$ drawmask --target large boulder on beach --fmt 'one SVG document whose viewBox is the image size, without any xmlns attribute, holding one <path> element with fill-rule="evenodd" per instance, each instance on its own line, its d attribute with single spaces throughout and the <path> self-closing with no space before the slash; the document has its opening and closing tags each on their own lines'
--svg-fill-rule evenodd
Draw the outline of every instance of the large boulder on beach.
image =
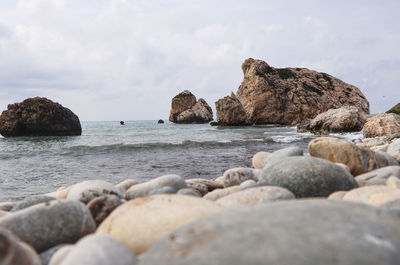
<svg viewBox="0 0 400 265">
<path fill-rule="evenodd" d="M 344 106 L 337 109 L 331 109 L 325 112 L 319 114 L 314 118 L 310 120 L 309 126 L 308 130 L 315 133 L 333 133 L 352 132 L 361 131 L 365 122 L 367 121 L 367 116 L 357 108 L 353 106 Z M 298 129 L 302 132 L 301 128 Z"/>
<path fill-rule="evenodd" d="M 143 253 L 153 244 L 165 235 L 175 229 L 185 224 L 195 220 L 220 211 L 225 208 L 213 202 L 190 196 L 178 195 L 155 195 L 153 196 L 139 198 L 125 203 L 116 209 L 97 229 L 97 233 L 110 235 L 119 239 L 127 245 L 136 256 Z"/>
<path fill-rule="evenodd" d="M 70 250 L 62 261 L 60 265 L 75 265 L 79 264 L 90 265 L 133 265 L 137 264 L 137 260 L 128 247 L 121 241 L 111 236 L 95 234 L 87 236 L 77 242 L 75 246 Z"/>
<path fill-rule="evenodd" d="M 7 108 L 0 116 L 0 134 L 6 137 L 29 136 L 68 136 L 81 135 L 82 131 L 79 118 L 73 112 L 67 108 L 46 98 L 38 97 L 33 98 L 29 98 L 20 103 L 9 104 Z"/>
<path fill-rule="evenodd" d="M 400 133 L 400 115 L 393 113 L 378 113 L 372 117 L 367 120 L 363 127 L 361 132 L 365 138 L 369 138 L 389 135 L 392 134 Z"/>
<path fill-rule="evenodd" d="M 357 176 L 364 173 L 383 167 L 389 166 L 395 163 L 392 158 L 388 157 L 383 153 L 373 151 L 366 147 L 361 147 L 351 142 L 331 137 L 323 137 L 312 140 L 309 144 L 308 148 L 311 156 L 326 159 L 332 162 L 344 164 L 348 166 L 353 176 Z"/>
<path fill-rule="evenodd" d="M 268 123 L 294 125 L 299 123 L 304 120 L 313 118 L 317 115 L 330 109 L 339 108 L 343 106 L 354 106 L 362 112 L 369 113 L 369 102 L 358 88 L 325 73 L 321 73 L 304 68 L 276 68 L 269 66 L 266 62 L 249 58 L 244 61 L 242 68 L 244 74 L 244 78 L 238 90 L 236 95 L 243 107 L 248 117 L 253 123 L 262 124 Z"/>
<path fill-rule="evenodd" d="M 0 229 L 0 264 L 5 265 L 42 265 L 41 261 L 38 255 L 32 247 L 21 241 L 10 232 L 4 229 Z"/>
<path fill-rule="evenodd" d="M 95 223 L 87 207 L 79 201 L 60 200 L 58 201 L 52 201 L 32 206 L 15 212 L 0 219 L 0 227 L 7 229 L 14 233 L 19 238 L 33 247 L 36 251 L 41 252 L 59 244 L 66 243 L 73 243 L 87 234 L 94 232 L 96 228 Z"/>
<path fill-rule="evenodd" d="M 168 265 L 206 265 L 210 264 L 227 265 L 240 265 L 244 264 L 261 265 L 269 264 L 302 265 L 318 264 L 331 265 L 345 265 L 354 264 L 373 265 L 378 264 L 397 265 L 400 259 L 400 218 L 386 210 L 365 205 L 339 201 L 317 200 L 301 200 L 280 202 L 229 210 L 193 222 L 169 234 L 155 244 L 141 257 L 139 265 L 155 265 L 159 264 Z"/>
<path fill-rule="evenodd" d="M 171 122 L 178 123 L 205 123 L 209 122 L 213 119 L 213 115 L 212 110 L 205 100 L 201 98 L 197 101 L 195 96 L 189 91 L 185 90 L 177 95 L 172 99 L 171 108 L 169 119 Z"/>
<path fill-rule="evenodd" d="M 215 102 L 217 119 L 218 125 L 240 126 L 247 125 L 251 125 L 250 119 L 247 116 L 246 112 L 241 103 L 232 91 L 230 96 L 225 97 Z"/>
<path fill-rule="evenodd" d="M 358 187 L 357 183 L 349 172 L 342 167 L 331 162 L 323 159 L 312 157 L 305 157 L 299 156 L 297 157 L 288 157 L 265 167 L 261 172 L 259 176 L 259 183 L 265 185 L 279 186 L 290 190 L 297 198 L 308 197 L 325 197 L 336 191 L 343 191 L 352 189 Z"/>
</svg>

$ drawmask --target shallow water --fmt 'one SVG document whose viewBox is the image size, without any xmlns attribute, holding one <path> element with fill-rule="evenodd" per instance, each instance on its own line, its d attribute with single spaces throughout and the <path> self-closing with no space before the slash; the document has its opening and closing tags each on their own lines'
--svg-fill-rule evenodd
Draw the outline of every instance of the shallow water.
<svg viewBox="0 0 400 265">
<path fill-rule="evenodd" d="M 0 138 L 0 201 L 17 200 L 27 196 L 50 192 L 64 186 L 88 179 L 102 179 L 116 184 L 128 178 L 133 178 L 144 181 L 166 174 L 178 174 L 185 178 L 215 178 L 223 174 L 225 170 L 233 167 L 250 166 L 252 156 L 259 151 L 272 151 L 292 145 L 307 149 L 308 142 L 317 137 L 311 134 L 298 134 L 295 127 L 278 127 L 270 125 L 262 126 L 234 127 L 212 127 L 208 124 L 198 125 L 180 125 L 169 123 L 159 124 L 155 121 L 127 121 L 123 127 L 117 122 L 82 122 L 82 136 L 70 137 L 42 137 Z M 353 138 L 362 137 L 356 133 L 337 137 Z"/>
</svg>

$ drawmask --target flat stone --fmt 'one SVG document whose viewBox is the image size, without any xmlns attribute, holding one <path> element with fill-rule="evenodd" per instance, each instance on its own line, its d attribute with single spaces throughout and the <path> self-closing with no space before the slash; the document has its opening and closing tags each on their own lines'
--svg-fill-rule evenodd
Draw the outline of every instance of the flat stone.
<svg viewBox="0 0 400 265">
<path fill-rule="evenodd" d="M 221 205 L 227 207 L 237 207 L 253 205 L 280 200 L 284 200 L 295 199 L 295 197 L 293 193 L 286 189 L 281 187 L 267 186 L 260 187 L 256 187 L 250 188 L 240 191 L 234 193 L 223 197 L 217 200 L 216 202 Z"/>
<path fill-rule="evenodd" d="M 252 167 L 256 169 L 263 169 L 265 165 L 267 159 L 270 154 L 269 152 L 258 152 L 253 156 L 252 161 Z"/>
<path fill-rule="evenodd" d="M 87 236 L 77 242 L 76 244 L 63 260 L 61 264 L 64 265 L 74 265 L 78 264 L 93 265 L 133 265 L 137 264 L 137 260 L 128 247 L 121 241 L 113 237 L 106 235 L 95 234 Z"/>
<path fill-rule="evenodd" d="M 80 201 L 86 204 L 96 197 L 104 195 L 115 195 L 122 198 L 122 195 L 119 189 L 118 189 L 112 184 L 108 182 L 101 180 L 88 180 L 76 184 L 71 188 L 67 195 L 67 199 L 72 200 Z"/>
<path fill-rule="evenodd" d="M 145 196 L 148 196 L 152 192 L 163 187 L 168 186 L 174 189 L 175 194 L 179 190 L 183 188 L 188 188 L 183 178 L 177 175 L 165 175 L 160 177 L 153 179 L 147 182 L 138 184 L 133 186 L 126 192 L 125 197 L 128 201 L 129 200 Z"/>
<path fill-rule="evenodd" d="M 287 157 L 299 156 L 303 156 L 304 151 L 301 148 L 293 146 L 294 147 L 289 147 L 278 150 L 270 154 L 266 160 L 266 164 L 265 166 L 272 164 L 276 162 L 280 162 L 283 159 Z"/>
<path fill-rule="evenodd" d="M 150 248 L 141 258 L 139 265 L 150 265 L 159 264 L 160 260 L 165 265 L 207 265 L 211 264 L 228 265 L 250 264 L 255 265 L 275 264 L 290 265 L 308 265 L 312 264 L 339 265 L 357 264 L 370 265 L 382 264 L 397 265 L 400 259 L 400 218 L 386 210 L 365 205 L 340 201 L 324 200 L 292 200 L 256 205 L 258 206 L 232 209 L 200 219 L 176 230 L 164 237 Z"/>
<path fill-rule="evenodd" d="M 104 196 L 97 197 L 90 201 L 87 205 L 88 208 L 91 213 L 96 225 L 98 225 L 103 221 L 105 220 L 107 216 L 111 214 L 112 211 L 120 205 L 122 204 L 122 200 L 118 197 L 114 195 L 102 195 Z"/>
<path fill-rule="evenodd" d="M 197 183 L 202 184 L 207 186 L 208 193 L 209 192 L 219 188 L 223 188 L 223 186 L 221 183 L 214 180 L 205 179 L 199 178 L 192 178 L 190 179 L 186 179 L 185 182 L 188 183 Z"/>
<path fill-rule="evenodd" d="M 126 202 L 115 210 L 97 229 L 97 233 L 102 234 L 108 234 L 119 239 L 127 245 L 135 255 L 139 255 L 145 252 L 148 248 L 162 237 L 178 227 L 195 220 L 220 211 L 225 208 L 213 202 L 189 196 L 177 195 L 156 195 L 148 197 L 143 197 Z"/>
<path fill-rule="evenodd" d="M 259 184 L 284 187 L 293 192 L 296 198 L 309 197 L 325 197 L 336 191 L 344 191 L 352 189 L 358 186 L 352 175 L 341 167 L 333 163 L 323 159 L 312 157 L 289 157 L 264 168 L 260 176 Z"/>
<path fill-rule="evenodd" d="M 356 181 L 364 186 L 367 185 L 385 185 L 389 177 L 392 176 L 400 177 L 400 166 L 387 166 L 389 167 L 385 167 L 374 170 L 370 172 L 359 175 L 356 177 Z"/>
<path fill-rule="evenodd" d="M 387 151 L 387 153 L 393 157 L 399 162 L 400 162 L 400 138 L 395 140 L 388 146 Z"/>
<path fill-rule="evenodd" d="M 342 200 L 343 198 L 347 193 L 347 191 L 338 191 L 336 192 L 335 192 L 329 195 L 327 199 L 330 200 Z"/>
<path fill-rule="evenodd" d="M 389 187 L 385 185 L 369 185 L 371 186 L 366 186 L 351 190 L 343 198 L 343 200 L 357 202 L 361 202 L 374 205 L 379 206 L 391 200 L 400 199 L 400 190 L 396 188 Z"/>
<path fill-rule="evenodd" d="M 391 176 L 387 179 L 386 184 L 388 186 L 394 188 L 400 189 L 400 178 L 396 176 Z"/>
<path fill-rule="evenodd" d="M 215 201 L 223 197 L 238 191 L 242 190 L 242 187 L 238 186 L 240 185 L 236 185 L 227 188 L 221 189 L 217 189 L 205 195 L 203 198 L 208 200 Z"/>
<path fill-rule="evenodd" d="M 56 199 L 54 197 L 46 196 L 30 196 L 32 197 L 28 197 L 21 201 L 16 204 L 11 211 L 12 212 L 14 212 L 37 204 L 51 201 Z"/>
<path fill-rule="evenodd" d="M 335 163 L 342 163 L 348 166 L 353 176 L 357 176 L 364 173 L 371 171 L 378 168 L 389 166 L 389 162 L 384 155 L 373 151 L 365 147 L 359 147 L 355 144 L 350 142 L 331 137 L 323 137 L 312 140 L 309 144 L 308 148 L 311 156 L 325 159 Z"/>
<path fill-rule="evenodd" d="M 4 229 L 0 229 L 0 265 L 42 265 L 41 261 L 38 255 L 31 247 L 14 236 L 11 232 Z"/>
<path fill-rule="evenodd" d="M 222 179 L 224 186 L 224 187 L 228 187 L 238 185 L 247 180 L 257 180 L 257 175 L 260 171 L 255 169 L 249 168 L 231 168 L 233 169 L 226 170 L 223 175 Z"/>
<path fill-rule="evenodd" d="M 118 190 L 119 189 L 122 194 L 125 194 L 128 189 L 134 185 L 139 184 L 140 182 L 134 179 L 129 179 L 125 180 L 115 186 Z"/>
<path fill-rule="evenodd" d="M 92 217 L 87 207 L 81 202 L 66 200 L 60 200 L 38 204 L 21 210 L 0 219 L 0 226 L 11 231 L 22 240 L 32 246 L 36 251 L 41 252 L 57 245 L 65 243 L 74 243 L 80 238 L 87 234 L 94 232 L 96 227 Z"/>
</svg>

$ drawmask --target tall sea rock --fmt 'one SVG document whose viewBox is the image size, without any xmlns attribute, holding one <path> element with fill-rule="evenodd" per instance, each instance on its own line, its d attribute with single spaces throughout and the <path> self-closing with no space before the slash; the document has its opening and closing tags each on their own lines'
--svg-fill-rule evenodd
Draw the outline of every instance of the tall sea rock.
<svg viewBox="0 0 400 265">
<path fill-rule="evenodd" d="M 317 115 L 330 109 L 339 108 L 343 106 L 355 106 L 360 112 L 369 113 L 369 102 L 358 88 L 352 85 L 346 83 L 328 74 L 318 72 L 304 68 L 276 68 L 269 66 L 265 61 L 249 58 L 244 61 L 242 68 L 244 74 L 244 78 L 236 94 L 237 97 L 243 106 L 248 118 L 252 123 L 261 124 L 269 123 L 276 124 L 295 125 L 307 119 L 313 118 Z M 217 113 L 217 116 L 224 116 Z"/>
</svg>

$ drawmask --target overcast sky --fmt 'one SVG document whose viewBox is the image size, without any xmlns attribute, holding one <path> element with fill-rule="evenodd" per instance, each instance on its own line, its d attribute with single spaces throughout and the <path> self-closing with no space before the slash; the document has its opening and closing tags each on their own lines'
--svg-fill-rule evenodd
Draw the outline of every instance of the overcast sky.
<svg viewBox="0 0 400 265">
<path fill-rule="evenodd" d="M 216 100 L 236 91 L 242 80 L 241 64 L 248 57 L 261 59 L 275 67 L 304 67 L 328 73 L 360 88 L 370 102 L 371 112 L 385 111 L 400 101 L 400 1 L 350 0 L 325 1 L 319 0 L 284 1 L 180 0 L 0 0 L 0 110 L 6 109 L 7 105 L 34 96 L 45 96 L 71 109 L 84 121 L 93 120 L 127 120 L 168 118 L 172 97 L 182 90 L 190 89 L 198 98 L 202 97 L 213 107 Z"/>
</svg>

